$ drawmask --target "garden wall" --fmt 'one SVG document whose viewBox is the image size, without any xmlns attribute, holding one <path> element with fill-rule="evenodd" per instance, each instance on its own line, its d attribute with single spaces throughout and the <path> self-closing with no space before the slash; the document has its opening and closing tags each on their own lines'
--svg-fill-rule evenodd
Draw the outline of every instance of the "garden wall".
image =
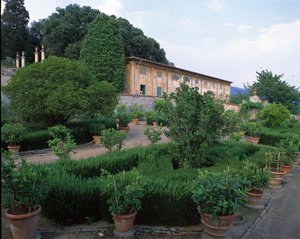
<svg viewBox="0 0 300 239">
<path fill-rule="evenodd" d="M 143 105 L 146 110 L 154 110 L 154 103 L 155 99 L 160 98 L 158 97 L 149 96 L 135 95 L 127 95 L 123 94 L 120 96 L 120 100 L 119 102 L 126 105 L 128 107 L 129 107 L 135 104 L 142 105 Z"/>
</svg>

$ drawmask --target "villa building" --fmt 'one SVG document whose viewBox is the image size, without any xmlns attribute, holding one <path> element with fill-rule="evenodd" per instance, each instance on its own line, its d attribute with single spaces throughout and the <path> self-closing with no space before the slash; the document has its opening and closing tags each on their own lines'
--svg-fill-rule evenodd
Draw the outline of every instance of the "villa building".
<svg viewBox="0 0 300 239">
<path fill-rule="evenodd" d="M 233 82 L 202 74 L 186 70 L 165 64 L 163 64 L 148 60 L 136 57 L 126 57 L 126 82 L 123 94 L 130 95 L 141 95 L 146 96 L 161 97 L 164 91 L 169 95 L 172 93 L 176 94 L 176 88 L 180 87 L 180 83 L 184 82 L 191 87 L 197 87 L 200 94 L 210 91 L 214 93 L 215 97 L 222 100 L 226 100 L 230 95 L 230 84 Z"/>
</svg>

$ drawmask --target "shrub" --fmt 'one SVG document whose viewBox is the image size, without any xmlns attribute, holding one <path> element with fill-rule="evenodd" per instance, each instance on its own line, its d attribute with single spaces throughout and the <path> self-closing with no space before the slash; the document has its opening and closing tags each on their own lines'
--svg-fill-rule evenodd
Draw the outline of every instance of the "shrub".
<svg viewBox="0 0 300 239">
<path fill-rule="evenodd" d="M 115 147 L 120 150 L 122 148 L 123 144 L 123 142 L 126 138 L 126 132 L 113 129 L 106 129 L 108 130 L 103 130 L 101 134 L 102 136 L 101 144 L 102 143 L 110 152 Z"/>
<path fill-rule="evenodd" d="M 110 115 L 117 104 L 117 90 L 109 83 L 103 81 L 101 82 L 96 81 L 90 70 L 86 65 L 82 64 L 78 61 L 73 61 L 52 56 L 41 63 L 33 64 L 18 70 L 12 77 L 7 85 L 3 86 L 3 92 L 10 100 L 11 105 L 21 117 L 23 121 L 50 126 L 57 124 L 64 124 L 72 117 L 78 114 L 82 114 L 87 113 L 91 115 L 98 113 Z M 94 96 L 95 91 L 97 93 L 97 97 Z"/>
<path fill-rule="evenodd" d="M 44 149 L 49 147 L 48 142 L 51 138 L 51 136 L 48 131 L 49 130 L 39 130 L 35 131 L 27 132 L 24 136 L 22 141 L 21 142 L 21 149 L 24 151 L 31 150 Z"/>
<path fill-rule="evenodd" d="M 204 159 L 205 151 L 215 143 L 219 139 L 222 134 L 222 130 L 224 126 L 224 120 L 222 116 L 224 109 L 223 105 L 219 102 L 215 101 L 211 93 L 206 93 L 203 95 L 199 94 L 198 90 L 190 87 L 184 84 L 182 84 L 175 98 L 176 104 L 174 108 L 169 115 L 170 123 L 168 135 L 177 145 L 174 152 L 174 158 L 179 162 L 181 166 L 194 167 L 199 167 L 207 165 Z"/>
<path fill-rule="evenodd" d="M 58 156 L 58 158 L 62 160 L 66 160 L 70 159 L 70 154 L 72 150 L 76 148 L 76 144 L 71 134 L 69 129 L 64 126 L 60 125 L 59 125 L 49 128 L 48 130 L 53 139 L 48 141 L 49 146 L 54 153 L 54 154 Z"/>
<path fill-rule="evenodd" d="M 260 136 L 262 129 L 262 128 L 258 123 L 254 122 L 247 122 L 241 125 L 241 131 L 242 129 L 245 133 L 247 135 L 251 137 L 260 137 Z"/>
<path fill-rule="evenodd" d="M 200 213 L 206 213 L 211 214 L 214 216 L 218 216 L 231 215 L 235 214 L 238 209 L 242 204 L 246 202 L 246 198 L 245 194 L 247 191 L 246 185 L 243 177 L 240 176 L 235 172 L 229 169 L 221 172 L 203 171 L 199 172 L 199 176 L 195 182 L 195 186 L 192 198 L 196 205 L 200 206 Z"/>
<path fill-rule="evenodd" d="M 22 140 L 23 139 L 26 128 L 20 124 L 18 123 L 13 124 L 9 123 L 5 123 L 1 128 L 1 140 L 10 145 L 15 145 L 19 144 Z"/>
<path fill-rule="evenodd" d="M 130 110 L 131 116 L 131 118 L 135 118 L 142 119 L 144 116 L 145 115 L 143 105 L 135 104 L 131 106 L 129 110 Z"/>
<path fill-rule="evenodd" d="M 144 130 L 144 133 L 151 142 L 152 144 L 157 143 L 160 139 L 161 141 L 161 135 L 163 134 L 163 130 L 161 126 L 157 126 L 159 127 L 149 127 Z"/>
<path fill-rule="evenodd" d="M 278 126 L 287 119 L 290 118 L 290 111 L 284 106 L 280 104 L 272 103 L 268 105 L 265 108 L 259 112 L 259 118 L 265 120 L 266 125 L 270 127 L 274 127 Z"/>
<path fill-rule="evenodd" d="M 22 160 L 21 164 L 17 165 L 15 161 L 10 157 L 10 153 L 6 152 L 1 152 L 1 183 L 2 189 L 1 194 L 2 193 L 8 197 L 4 197 L 1 201 L 5 206 L 9 208 L 11 214 L 22 214 L 29 213 L 37 209 L 46 196 L 47 194 L 47 186 L 44 181 L 45 177 L 44 171 L 38 170 L 35 166 L 27 164 L 25 160 Z"/>
<path fill-rule="evenodd" d="M 126 215 L 131 214 L 141 209 L 141 199 L 143 195 L 143 190 L 140 177 L 137 171 L 132 171 L 125 174 L 125 170 L 123 172 L 113 176 L 109 175 L 107 176 L 110 180 L 110 184 L 108 187 L 109 193 L 108 191 L 109 197 L 108 201 L 109 209 L 110 213 L 120 215 Z"/>
<path fill-rule="evenodd" d="M 91 135 L 95 136 L 94 135 L 100 136 L 102 132 L 102 130 L 106 129 L 105 128 L 105 125 L 103 124 L 98 124 L 94 123 L 90 125 L 90 131 Z"/>
</svg>

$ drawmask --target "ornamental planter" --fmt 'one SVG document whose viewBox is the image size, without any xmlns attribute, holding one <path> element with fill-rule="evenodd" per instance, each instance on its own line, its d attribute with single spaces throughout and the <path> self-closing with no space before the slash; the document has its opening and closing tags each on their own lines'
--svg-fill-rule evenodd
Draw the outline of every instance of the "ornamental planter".
<svg viewBox="0 0 300 239">
<path fill-rule="evenodd" d="M 11 215 L 9 209 L 5 214 L 6 219 L 11 223 L 10 228 L 14 239 L 32 239 L 37 233 L 37 229 L 38 215 L 39 215 L 41 211 L 41 207 L 38 208 L 38 209 L 30 213 L 22 214 L 18 215 L 12 214 Z"/>
<path fill-rule="evenodd" d="M 7 148 L 12 155 L 17 155 L 19 152 L 19 150 L 21 146 L 17 145 L 8 145 Z"/>
<path fill-rule="evenodd" d="M 253 143 L 254 144 L 258 144 L 260 139 L 259 137 L 249 137 L 249 141 Z"/>
<path fill-rule="evenodd" d="M 235 219 L 236 215 L 219 216 L 215 219 L 214 220 L 211 214 L 200 214 L 201 216 L 201 222 L 203 225 L 204 231 L 209 235 L 213 237 L 216 237 L 220 238 L 225 237 L 230 228 L 232 227 L 234 219 Z"/>
<path fill-rule="evenodd" d="M 287 171 L 281 170 L 280 171 L 280 172 L 275 171 L 271 171 L 272 177 L 269 181 L 268 183 L 270 187 L 275 186 L 279 186 L 281 183 L 286 172 Z"/>
<path fill-rule="evenodd" d="M 280 169 L 287 172 L 285 173 L 288 174 L 289 174 L 291 170 L 292 166 L 290 165 L 282 165 Z"/>
<path fill-rule="evenodd" d="M 251 205 L 257 205 L 260 200 L 261 200 L 263 193 L 261 190 L 254 189 L 250 190 L 252 191 L 246 192 L 246 194 L 248 197 L 248 203 Z"/>
<path fill-rule="evenodd" d="M 157 127 L 158 126 L 158 122 L 157 121 L 153 121 L 153 123 L 152 121 L 153 127 Z"/>
<path fill-rule="evenodd" d="M 101 141 L 100 136 L 95 135 L 91 137 L 93 137 L 94 144 L 98 144 L 96 145 L 100 144 L 100 139 Z"/>
<path fill-rule="evenodd" d="M 132 120 L 132 124 L 137 125 L 139 123 L 139 119 L 137 118 L 133 118 Z"/>
<path fill-rule="evenodd" d="M 119 126 L 119 129 L 124 131 L 127 132 L 129 131 L 130 127 L 129 126 L 123 127 L 125 126 Z"/>
<path fill-rule="evenodd" d="M 135 212 L 135 213 L 127 215 L 119 215 L 113 214 L 113 217 L 112 217 L 114 221 L 115 227 L 118 232 L 127 232 L 131 230 L 133 228 L 136 215 L 137 215 L 137 212 Z"/>
</svg>

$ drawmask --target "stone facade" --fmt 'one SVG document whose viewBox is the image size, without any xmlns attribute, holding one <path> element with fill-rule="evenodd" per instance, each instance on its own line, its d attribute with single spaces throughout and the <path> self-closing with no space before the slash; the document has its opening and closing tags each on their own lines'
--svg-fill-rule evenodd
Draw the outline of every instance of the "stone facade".
<svg viewBox="0 0 300 239">
<path fill-rule="evenodd" d="M 199 89 L 199 93 L 203 94 L 205 92 L 209 91 L 213 92 L 216 98 L 226 100 L 230 95 L 230 81 L 224 80 L 214 77 L 205 75 L 171 66 L 135 57 L 128 57 L 126 60 L 126 81 L 124 93 L 126 95 L 139 95 L 160 97 L 165 91 L 168 95 L 172 93 L 176 94 L 176 90 L 183 81 L 191 87 L 196 87 Z"/>
</svg>

